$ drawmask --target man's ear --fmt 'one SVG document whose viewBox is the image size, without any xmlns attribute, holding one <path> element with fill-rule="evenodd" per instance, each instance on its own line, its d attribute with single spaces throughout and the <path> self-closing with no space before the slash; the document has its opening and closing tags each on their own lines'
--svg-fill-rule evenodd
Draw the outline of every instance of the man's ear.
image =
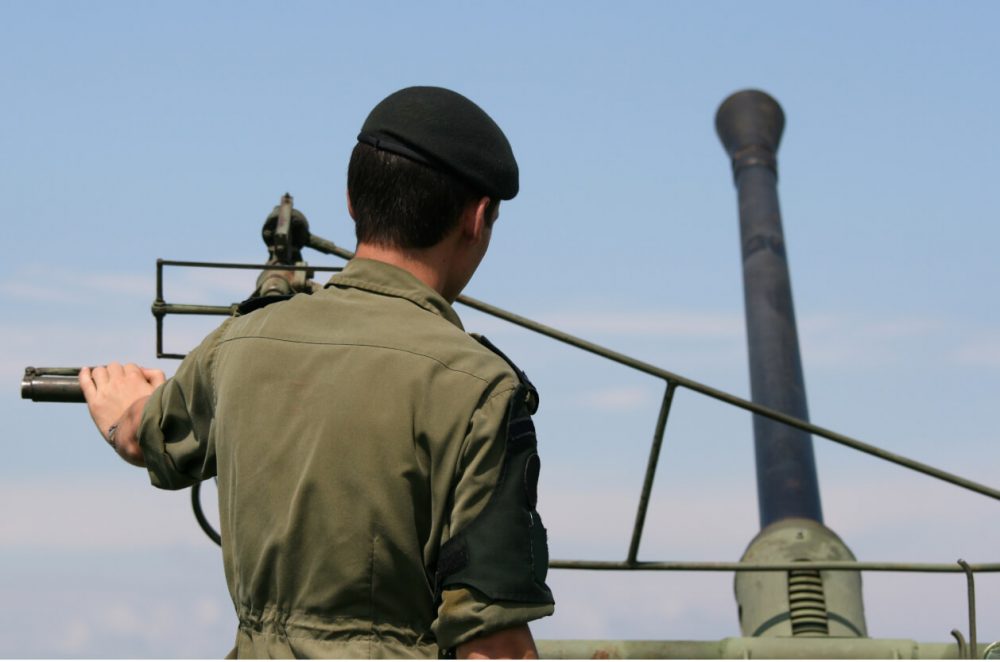
<svg viewBox="0 0 1000 662">
<path fill-rule="evenodd" d="M 491 198 L 487 197 L 483 197 L 468 204 L 463 212 L 461 220 L 463 234 L 469 239 L 477 242 L 481 237 L 490 227 L 493 219 L 488 217 L 492 213 L 491 204 Z"/>
</svg>

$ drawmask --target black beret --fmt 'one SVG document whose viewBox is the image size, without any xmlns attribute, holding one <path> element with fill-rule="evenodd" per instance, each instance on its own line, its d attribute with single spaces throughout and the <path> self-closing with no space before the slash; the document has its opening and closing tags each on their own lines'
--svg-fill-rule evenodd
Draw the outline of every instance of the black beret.
<svg viewBox="0 0 1000 662">
<path fill-rule="evenodd" d="M 457 176 L 468 184 L 478 193 L 507 200 L 512 198 L 519 192 L 518 169 L 510 144 L 500 128 L 482 109 L 466 97 L 445 88 L 419 86 L 402 89 L 392 94 L 376 105 L 367 118 L 358 137 L 359 141 Z"/>
</svg>

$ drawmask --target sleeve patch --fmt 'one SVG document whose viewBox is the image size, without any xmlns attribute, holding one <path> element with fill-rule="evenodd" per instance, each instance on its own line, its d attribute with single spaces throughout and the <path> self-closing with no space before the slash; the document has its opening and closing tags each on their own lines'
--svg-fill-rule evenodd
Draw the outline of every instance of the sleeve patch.
<svg viewBox="0 0 1000 662">
<path fill-rule="evenodd" d="M 530 418 L 523 418 L 516 421 L 511 422 L 508 427 L 508 437 L 507 442 L 508 446 L 512 451 L 525 445 L 537 443 L 534 424 Z"/>
<path fill-rule="evenodd" d="M 435 575 L 436 594 L 439 599 L 444 589 L 463 586 L 475 589 L 494 601 L 511 601 L 539 604 L 553 603 L 551 592 L 545 582 L 548 566 L 547 534 L 537 509 L 537 485 L 540 469 L 534 425 L 527 414 L 523 385 L 512 395 L 508 412 L 504 456 L 498 480 L 484 509 L 468 524 L 442 546 Z"/>
<path fill-rule="evenodd" d="M 436 581 L 440 582 L 441 578 L 449 576 L 464 569 L 468 565 L 469 559 L 468 548 L 463 537 L 454 538 L 444 545 L 440 551 L 436 575 Z"/>
</svg>

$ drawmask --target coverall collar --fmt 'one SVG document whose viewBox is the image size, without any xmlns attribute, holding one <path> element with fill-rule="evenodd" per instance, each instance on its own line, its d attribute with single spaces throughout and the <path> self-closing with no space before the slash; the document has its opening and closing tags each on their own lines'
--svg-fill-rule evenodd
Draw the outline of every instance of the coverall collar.
<svg viewBox="0 0 1000 662">
<path fill-rule="evenodd" d="M 379 261 L 363 258 L 355 258 L 350 260 L 342 271 L 331 277 L 326 287 L 335 286 L 351 287 L 385 295 L 403 298 L 426 310 L 442 317 L 464 331 L 461 320 L 450 304 L 438 293 L 404 269 Z"/>
</svg>

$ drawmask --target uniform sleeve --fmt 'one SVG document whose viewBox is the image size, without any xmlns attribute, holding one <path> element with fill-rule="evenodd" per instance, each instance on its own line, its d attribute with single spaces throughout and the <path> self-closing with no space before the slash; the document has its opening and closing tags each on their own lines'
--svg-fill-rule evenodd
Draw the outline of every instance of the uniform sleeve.
<svg viewBox="0 0 1000 662">
<path fill-rule="evenodd" d="M 229 323 L 228 320 L 208 337 L 183 360 L 176 374 L 153 392 L 145 406 L 138 434 L 140 444 L 152 485 L 164 489 L 181 489 L 215 475 L 215 456 L 211 433 L 214 420 L 214 392 L 212 372 L 219 344 Z"/>
<path fill-rule="evenodd" d="M 459 475 L 454 493 L 450 530 L 452 535 L 441 547 L 435 581 L 439 599 L 438 617 L 432 625 L 440 647 L 445 651 L 472 639 L 525 623 L 554 613 L 554 601 L 545 581 L 548 565 L 546 532 L 536 508 L 539 463 L 534 428 L 527 406 L 528 391 L 521 386 L 492 395 L 474 415 L 464 445 Z"/>
</svg>

